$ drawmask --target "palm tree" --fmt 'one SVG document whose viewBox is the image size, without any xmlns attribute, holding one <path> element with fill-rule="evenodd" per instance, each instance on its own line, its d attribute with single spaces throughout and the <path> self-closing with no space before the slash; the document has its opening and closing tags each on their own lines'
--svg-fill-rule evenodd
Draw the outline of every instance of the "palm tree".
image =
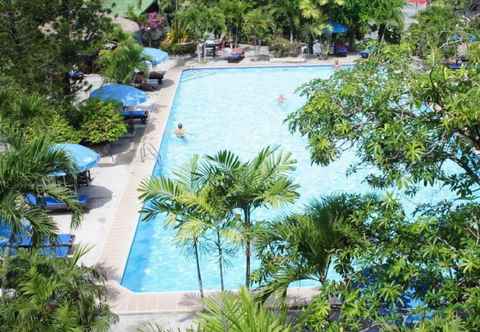
<svg viewBox="0 0 480 332">
<path fill-rule="evenodd" d="M 354 236 L 346 230 L 353 221 L 361 207 L 376 201 L 374 196 L 361 196 L 349 194 L 341 194 L 329 196 L 319 201 L 315 200 L 308 205 L 304 213 L 289 216 L 279 222 L 275 222 L 267 225 L 258 231 L 256 246 L 258 254 L 262 261 L 261 268 L 257 272 L 265 283 L 260 289 L 260 297 L 265 300 L 274 293 L 278 293 L 284 297 L 289 285 L 294 282 L 307 279 L 317 281 L 321 283 L 325 282 L 337 249 L 341 249 L 352 243 Z"/>
<path fill-rule="evenodd" d="M 81 209 L 72 191 L 65 187 L 54 182 L 51 174 L 61 170 L 68 174 L 75 174 L 75 168 L 69 156 L 60 150 L 52 149 L 50 143 L 43 137 L 33 138 L 32 142 L 25 142 L 22 135 L 15 133 L 6 133 L 5 136 L 9 149 L 0 155 L 0 220 L 12 229 L 12 237 L 25 228 L 25 222 L 28 223 L 34 245 L 38 243 L 41 239 L 54 234 L 57 229 L 52 219 L 41 206 L 30 206 L 25 201 L 25 196 L 30 193 L 39 197 L 50 196 L 65 202 L 72 212 L 72 217 L 71 221 L 72 227 L 77 227 L 81 219 Z"/>
<path fill-rule="evenodd" d="M 188 164 L 175 171 L 173 179 L 162 177 L 152 178 L 143 182 L 139 190 L 146 206 L 142 210 L 145 220 L 152 220 L 159 214 L 164 212 L 168 213 L 169 222 L 177 231 L 177 240 L 182 244 L 188 244 L 193 250 L 195 259 L 200 292 L 203 298 L 203 289 L 199 255 L 201 241 L 206 235 L 209 230 L 214 230 L 215 236 L 214 243 L 218 251 L 218 260 L 222 292 L 224 288 L 224 279 L 223 275 L 224 265 L 224 244 L 223 235 L 228 236 L 231 223 L 228 219 L 228 211 L 222 208 L 221 201 L 212 196 L 212 192 L 206 183 L 200 183 L 198 180 L 199 157 L 195 155 Z"/>
<path fill-rule="evenodd" d="M 2 330 L 15 332 L 28 331 L 110 331 L 110 324 L 117 322 L 117 316 L 110 309 L 107 303 L 106 277 L 95 268 L 87 267 L 79 264 L 79 259 L 87 252 L 81 249 L 75 252 L 72 257 L 61 259 L 43 255 L 37 251 L 29 252 L 21 250 L 17 254 L 6 259 L 10 267 L 9 271 L 1 270 L 1 277 L 7 281 L 7 287 L 16 291 L 9 296 L 0 296 L 0 323 Z"/>
<path fill-rule="evenodd" d="M 132 81 L 136 70 L 140 71 L 144 71 L 148 68 L 144 62 L 150 59 L 143 54 L 143 47 L 136 42 L 132 37 L 119 42 L 116 48 L 112 50 L 105 50 L 101 51 L 99 61 L 102 73 L 108 80 L 118 83 L 128 83 Z"/>
<path fill-rule="evenodd" d="M 0 220 L 2 224 L 9 227 L 11 231 L 4 255 L 8 257 L 11 252 L 11 248 L 18 233 L 27 231 L 32 238 L 32 245 L 36 246 L 47 237 L 51 237 L 57 232 L 57 228 L 53 220 L 42 206 L 30 206 L 25 201 L 25 195 L 32 194 L 40 198 L 50 196 L 65 202 L 72 212 L 71 227 L 76 228 L 80 223 L 82 211 L 72 191 L 65 187 L 57 184 L 52 180 L 51 174 L 61 170 L 68 174 L 75 174 L 75 168 L 70 158 L 63 151 L 52 149 L 48 141 L 43 137 L 34 138 L 30 142 L 26 142 L 21 135 L 15 132 L 4 132 L 3 136 L 7 142 L 8 150 L 0 154 Z M 1 267 L 8 272 L 8 259 Z M 2 290 L 6 280 L 2 279 Z"/>
<path fill-rule="evenodd" d="M 199 331 L 204 332 L 248 332 L 252 331 L 259 332 L 288 332 L 293 331 L 291 327 L 286 321 L 286 317 L 270 311 L 260 304 L 256 302 L 249 292 L 243 287 L 238 294 L 226 293 L 220 294 L 218 298 L 210 298 L 205 301 L 206 306 L 205 311 L 200 314 L 198 321 Z"/>
<path fill-rule="evenodd" d="M 272 2 L 270 10 L 271 14 L 275 19 L 276 22 L 287 22 L 290 43 L 293 43 L 294 39 L 295 33 L 300 25 L 301 21 L 301 17 L 300 0 L 276 0 L 278 1 Z"/>
<path fill-rule="evenodd" d="M 239 157 L 229 151 L 221 151 L 213 156 L 209 156 L 200 168 L 198 174 L 200 183 L 208 182 L 215 192 L 217 197 L 223 197 L 225 206 L 229 206 L 232 210 L 239 209 L 243 212 L 243 220 L 241 224 L 241 230 L 245 251 L 246 268 L 245 281 L 246 288 L 250 288 L 251 260 L 251 246 L 254 223 L 252 219 L 252 212 L 261 207 L 275 207 L 294 202 L 298 196 L 297 190 L 298 186 L 291 181 L 289 175 L 295 168 L 296 161 L 292 157 L 290 153 L 277 152 L 277 148 L 267 147 L 259 152 L 257 156 L 248 162 L 242 163 Z"/>
</svg>

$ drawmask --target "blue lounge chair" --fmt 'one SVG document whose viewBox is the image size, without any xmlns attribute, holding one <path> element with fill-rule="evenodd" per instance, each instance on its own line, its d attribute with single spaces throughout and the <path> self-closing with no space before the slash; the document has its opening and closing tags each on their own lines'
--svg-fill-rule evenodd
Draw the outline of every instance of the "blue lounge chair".
<svg viewBox="0 0 480 332">
<path fill-rule="evenodd" d="M 63 258 L 70 256 L 72 254 L 73 250 L 72 246 L 58 246 L 54 247 L 50 246 L 51 247 L 44 247 L 40 248 L 42 255 L 48 256 L 52 256 L 56 257 Z"/>
<path fill-rule="evenodd" d="M 458 62 L 454 63 L 448 63 L 447 65 L 449 69 L 456 70 L 460 69 L 462 67 L 462 63 Z"/>
<path fill-rule="evenodd" d="M 362 51 L 360 51 L 360 54 L 361 58 L 366 59 L 370 56 L 371 52 L 372 52 L 370 48 L 369 50 L 368 48 Z"/>
<path fill-rule="evenodd" d="M 227 57 L 228 64 L 229 63 L 238 62 L 242 61 L 245 57 L 245 51 L 242 49 L 240 48 L 236 48 L 232 50 L 232 51 Z"/>
<path fill-rule="evenodd" d="M 121 113 L 125 120 L 140 119 L 143 124 L 147 122 L 149 115 L 149 111 L 145 109 L 138 108 L 134 108 L 132 109 L 123 109 Z"/>
<path fill-rule="evenodd" d="M 64 202 L 59 200 L 52 197 L 46 196 L 44 199 L 45 208 L 48 210 L 53 211 L 64 210 L 68 210 L 67 206 Z M 34 206 L 41 204 L 36 196 L 32 194 L 28 194 L 26 197 L 26 201 L 29 205 Z M 87 208 L 88 204 L 88 197 L 84 195 L 77 195 L 78 202 L 82 208 Z"/>
<path fill-rule="evenodd" d="M 55 238 L 57 239 L 53 240 L 45 239 L 42 245 L 43 246 L 47 247 L 48 246 L 69 246 L 73 245 L 74 240 L 75 236 L 71 234 L 60 234 Z M 32 239 L 30 236 L 26 235 L 21 235 L 19 239 L 18 238 L 14 246 L 26 248 L 32 247 Z"/>
</svg>

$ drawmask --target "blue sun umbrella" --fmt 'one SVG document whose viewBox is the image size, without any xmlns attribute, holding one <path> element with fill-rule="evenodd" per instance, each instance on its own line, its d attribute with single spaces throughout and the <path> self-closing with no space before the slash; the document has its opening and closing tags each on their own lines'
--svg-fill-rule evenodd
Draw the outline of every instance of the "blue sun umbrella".
<svg viewBox="0 0 480 332">
<path fill-rule="evenodd" d="M 100 159 L 100 155 L 94 151 L 88 148 L 78 144 L 72 144 L 67 143 L 63 144 L 57 144 L 53 146 L 53 149 L 58 150 L 63 150 L 66 154 L 70 156 L 75 166 L 80 173 L 90 169 L 96 166 Z M 62 171 L 58 171 L 51 175 L 56 176 L 65 176 L 66 173 Z"/>
<path fill-rule="evenodd" d="M 119 84 L 107 84 L 93 91 L 90 95 L 91 98 L 97 98 L 103 101 L 115 101 L 121 103 L 125 107 L 134 106 L 145 102 L 148 98 L 146 94 L 142 91 L 133 87 L 127 85 Z"/>
<path fill-rule="evenodd" d="M 150 60 L 149 61 L 154 65 L 160 64 L 168 59 L 168 53 L 159 49 L 146 47 L 143 51 L 143 55 L 147 56 Z"/>
<path fill-rule="evenodd" d="M 332 20 L 329 20 L 328 22 L 328 26 L 325 30 L 324 28 L 324 32 L 329 33 L 335 33 L 339 34 L 340 33 L 344 33 L 348 32 L 348 27 L 342 24 Z"/>
</svg>

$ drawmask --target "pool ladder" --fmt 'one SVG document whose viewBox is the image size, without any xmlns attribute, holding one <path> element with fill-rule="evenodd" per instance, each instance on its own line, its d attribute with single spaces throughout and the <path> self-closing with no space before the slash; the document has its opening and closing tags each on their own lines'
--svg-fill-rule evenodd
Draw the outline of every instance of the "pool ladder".
<svg viewBox="0 0 480 332">
<path fill-rule="evenodd" d="M 141 147 L 140 154 L 140 158 L 142 162 L 146 162 L 147 158 L 152 157 L 157 163 L 160 159 L 160 155 L 159 151 L 154 145 L 150 143 L 144 142 Z"/>
</svg>

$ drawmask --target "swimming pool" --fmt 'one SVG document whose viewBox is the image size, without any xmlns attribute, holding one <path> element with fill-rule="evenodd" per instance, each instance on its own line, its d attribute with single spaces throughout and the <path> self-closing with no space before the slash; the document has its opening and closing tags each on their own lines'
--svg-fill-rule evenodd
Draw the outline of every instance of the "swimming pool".
<svg viewBox="0 0 480 332">
<path fill-rule="evenodd" d="M 294 92 L 299 86 L 315 78 L 327 79 L 333 73 L 330 66 L 310 66 L 306 67 L 289 67 L 229 69 L 209 69 L 187 70 L 182 75 L 160 150 L 160 158 L 153 172 L 154 175 L 170 175 L 172 170 L 185 163 L 195 154 L 213 154 L 222 149 L 228 149 L 238 154 L 245 160 L 251 158 L 262 148 L 268 145 L 280 145 L 283 149 L 291 152 L 298 162 L 297 169 L 293 176 L 300 189 L 301 196 L 294 206 L 272 211 L 259 211 L 255 217 L 259 219 L 274 218 L 302 206 L 313 198 L 336 192 L 350 192 L 365 193 L 372 190 L 362 181 L 362 173 L 347 178 L 346 171 L 355 158 L 354 152 L 344 154 L 341 159 L 326 167 L 312 166 L 304 138 L 290 134 L 284 120 L 287 114 L 299 108 L 305 101 Z M 155 292 L 192 291 L 198 288 L 193 256 L 177 247 L 173 241 L 174 232 L 163 226 L 164 219 L 160 216 L 157 220 L 139 223 L 122 280 L 122 285 L 135 292 Z M 240 250 L 237 256 L 231 259 L 225 274 L 226 288 L 233 289 L 243 285 L 244 279 L 243 255 Z M 205 289 L 219 289 L 219 282 L 217 264 L 214 258 L 207 253 L 202 256 L 202 274 Z M 446 198 L 450 193 L 438 188 L 427 188 L 416 195 L 415 202 L 429 201 L 431 196 L 437 199 Z M 175 137 L 174 132 L 177 122 L 183 122 L 189 136 L 185 141 Z M 279 95 L 285 96 L 286 100 L 281 106 L 277 100 Z M 412 202 L 405 198 L 403 204 L 412 206 Z"/>
</svg>

